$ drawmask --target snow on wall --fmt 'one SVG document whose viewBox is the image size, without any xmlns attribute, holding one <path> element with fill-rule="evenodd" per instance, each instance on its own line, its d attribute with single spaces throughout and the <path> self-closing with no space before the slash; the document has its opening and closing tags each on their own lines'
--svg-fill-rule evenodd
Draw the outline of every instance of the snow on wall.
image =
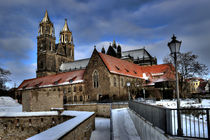
<svg viewBox="0 0 210 140">
<path fill-rule="evenodd" d="M 77 111 L 64 111 L 61 115 L 75 116 L 75 117 L 67 121 L 55 126 L 55 127 L 50 128 L 47 130 L 42 132 L 27 139 L 28 140 L 56 140 L 60 138 L 76 127 L 81 123 L 94 114 L 94 112 Z"/>
</svg>

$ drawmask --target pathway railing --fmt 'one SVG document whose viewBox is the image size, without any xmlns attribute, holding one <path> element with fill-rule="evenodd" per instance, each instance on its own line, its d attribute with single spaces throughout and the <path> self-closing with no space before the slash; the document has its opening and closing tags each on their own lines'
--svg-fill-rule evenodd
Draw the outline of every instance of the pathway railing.
<svg viewBox="0 0 210 140">
<path fill-rule="evenodd" d="M 158 106 L 150 105 L 143 102 L 131 101 L 129 101 L 129 108 L 134 111 L 146 120 L 153 124 L 154 126 L 158 127 L 164 131 L 167 134 L 174 136 L 178 136 L 177 131 L 178 126 L 177 119 L 177 109 L 171 109 Z M 197 108 L 193 109 L 189 108 L 182 108 L 181 110 L 180 108 L 181 118 L 181 127 L 183 131 L 183 135 L 181 135 L 185 137 L 200 138 L 206 138 L 206 139 L 210 138 L 210 115 L 209 117 L 210 109 L 208 108 Z"/>
</svg>

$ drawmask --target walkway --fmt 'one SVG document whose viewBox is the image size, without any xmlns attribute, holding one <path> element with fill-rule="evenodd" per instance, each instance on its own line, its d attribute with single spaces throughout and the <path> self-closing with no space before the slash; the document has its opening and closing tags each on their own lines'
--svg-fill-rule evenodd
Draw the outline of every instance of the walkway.
<svg viewBox="0 0 210 140">
<path fill-rule="evenodd" d="M 95 120 L 95 131 L 92 132 L 91 136 L 91 140 L 109 140 L 110 138 L 110 119 L 108 118 L 104 118 L 96 117 Z"/>
<path fill-rule="evenodd" d="M 124 109 L 113 109 L 112 112 L 113 131 L 114 136 L 113 139 L 116 140 L 140 140 L 140 137 L 137 132 L 133 122 L 132 119 L 131 119 L 129 114 L 127 108 L 122 108 Z"/>
</svg>

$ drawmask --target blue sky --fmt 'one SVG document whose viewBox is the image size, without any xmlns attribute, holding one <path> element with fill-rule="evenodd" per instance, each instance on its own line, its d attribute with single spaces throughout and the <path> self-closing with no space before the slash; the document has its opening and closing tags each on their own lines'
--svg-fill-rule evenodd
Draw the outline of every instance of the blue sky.
<svg viewBox="0 0 210 140">
<path fill-rule="evenodd" d="M 175 34 L 178 40 L 182 40 L 181 52 L 186 52 L 191 51 L 195 54 L 199 55 L 199 61 L 207 65 L 210 70 L 209 56 L 210 48 L 210 0 L 204 0 L 138 0 L 66 0 L 0 0 L 0 66 L 11 71 L 12 75 L 10 76 L 11 82 L 7 84 L 11 87 L 15 82 L 18 86 L 23 80 L 35 77 L 36 65 L 37 58 L 36 53 L 37 42 L 36 38 L 38 34 L 38 26 L 44 15 L 46 8 L 48 11 L 49 17 L 54 24 L 57 43 L 59 38 L 59 33 L 64 24 L 64 19 L 67 18 L 70 29 L 73 33 L 75 48 L 75 59 L 78 59 L 90 57 L 95 44 L 99 52 L 103 46 L 108 47 L 108 44 L 114 40 L 122 46 L 122 50 L 141 48 L 145 47 L 152 56 L 156 56 L 160 65 L 161 65 L 163 57 L 170 53 L 167 44 L 170 40 L 172 35 Z"/>
</svg>

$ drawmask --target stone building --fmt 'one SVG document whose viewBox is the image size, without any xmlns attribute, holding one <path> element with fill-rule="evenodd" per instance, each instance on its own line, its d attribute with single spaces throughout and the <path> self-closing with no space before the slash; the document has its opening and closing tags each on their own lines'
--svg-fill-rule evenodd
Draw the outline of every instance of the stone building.
<svg viewBox="0 0 210 140">
<path fill-rule="evenodd" d="M 68 27 L 66 19 L 63 29 L 60 33 L 60 42 L 55 45 L 54 29 L 53 24 L 50 20 L 46 11 L 45 15 L 40 24 L 39 35 L 37 38 L 37 78 L 24 80 L 18 88 L 16 94 L 22 97 L 23 111 L 44 111 L 49 110 L 52 108 L 62 108 L 64 104 L 106 101 L 117 101 L 128 100 L 129 97 L 127 83 L 138 83 L 143 83 L 143 86 L 153 86 L 154 88 L 156 82 L 161 82 L 174 80 L 174 67 L 170 64 L 157 65 L 157 60 L 153 57 L 144 49 L 134 50 L 123 52 L 120 45 L 116 45 L 115 40 L 106 53 L 104 47 L 101 53 L 94 48 L 92 55 L 90 58 L 74 61 L 74 47 L 72 34 Z"/>
<path fill-rule="evenodd" d="M 55 36 L 54 26 L 49 17 L 47 11 L 46 12 L 44 17 L 42 20 L 39 25 L 39 34 L 37 38 L 37 69 L 36 74 L 37 72 L 37 77 L 40 77 L 53 74 L 56 74 L 59 70 L 60 65 L 65 62 L 69 62 L 74 61 L 74 48 L 72 32 L 70 31 L 68 27 L 67 21 L 65 18 L 65 23 L 63 28 L 60 33 L 60 41 L 57 45 L 55 42 L 56 39 Z"/>
</svg>

